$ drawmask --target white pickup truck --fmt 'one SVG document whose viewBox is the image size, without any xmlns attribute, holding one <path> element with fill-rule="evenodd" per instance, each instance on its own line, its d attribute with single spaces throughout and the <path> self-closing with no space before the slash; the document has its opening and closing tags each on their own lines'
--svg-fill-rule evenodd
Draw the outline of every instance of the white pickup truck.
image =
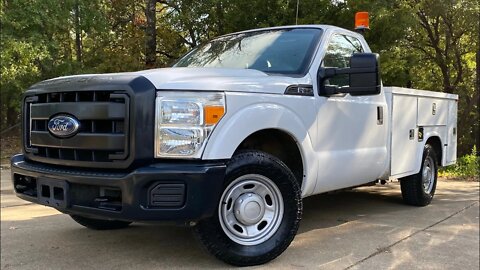
<svg viewBox="0 0 480 270">
<path fill-rule="evenodd" d="M 114 229 L 126 227 L 132 222 L 172 221 L 194 227 L 201 241 L 214 256 L 230 264 L 243 266 L 265 263 L 280 255 L 294 239 L 302 216 L 302 198 L 317 194 L 386 180 L 399 179 L 405 203 L 418 206 L 429 205 L 435 192 L 438 167 L 454 164 L 456 160 L 457 95 L 382 86 L 379 73 L 378 55 L 372 53 L 362 35 L 338 27 L 323 25 L 304 25 L 253 30 L 221 36 L 194 49 L 179 60 L 173 67 L 130 73 L 70 76 L 39 82 L 26 91 L 23 102 L 23 153 L 12 158 L 12 177 L 16 193 L 20 198 L 56 208 L 86 227 L 96 229 Z"/>
</svg>

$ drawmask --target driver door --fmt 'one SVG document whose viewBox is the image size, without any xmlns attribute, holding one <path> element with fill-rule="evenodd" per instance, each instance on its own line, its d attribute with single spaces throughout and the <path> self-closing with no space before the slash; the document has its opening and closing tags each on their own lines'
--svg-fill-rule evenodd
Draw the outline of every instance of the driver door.
<svg viewBox="0 0 480 270">
<path fill-rule="evenodd" d="M 318 179 L 314 193 L 319 193 L 358 185 L 376 180 L 384 172 L 387 161 L 387 132 L 386 123 L 379 121 L 379 114 L 382 110 L 382 115 L 386 113 L 386 104 L 383 92 L 378 95 L 351 96 L 350 94 L 339 94 L 331 96 L 319 96 L 317 103 L 317 122 L 318 136 L 315 144 L 318 157 Z M 364 51 L 361 42 L 355 37 L 337 33 L 330 38 L 326 52 L 322 61 L 322 67 L 338 67 L 342 68 L 349 67 L 350 59 L 353 53 Z M 349 86 L 349 75 L 342 75 L 329 79 L 326 84 L 341 86 Z"/>
</svg>

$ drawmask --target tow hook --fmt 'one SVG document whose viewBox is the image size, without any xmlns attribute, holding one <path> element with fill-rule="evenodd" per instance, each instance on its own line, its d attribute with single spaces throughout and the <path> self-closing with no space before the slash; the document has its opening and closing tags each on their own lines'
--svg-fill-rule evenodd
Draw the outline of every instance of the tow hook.
<svg viewBox="0 0 480 270">
<path fill-rule="evenodd" d="M 98 208 L 109 210 L 117 211 L 121 210 L 122 207 L 121 202 L 118 201 L 118 198 L 116 198 L 108 196 L 101 196 L 94 199 L 94 201 L 98 204 Z"/>
</svg>

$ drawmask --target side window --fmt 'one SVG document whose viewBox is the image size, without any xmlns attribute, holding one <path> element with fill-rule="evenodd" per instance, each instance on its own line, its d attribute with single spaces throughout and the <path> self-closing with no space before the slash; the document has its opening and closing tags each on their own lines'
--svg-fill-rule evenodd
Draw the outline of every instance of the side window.
<svg viewBox="0 0 480 270">
<path fill-rule="evenodd" d="M 322 66 L 327 67 L 337 67 L 342 68 L 349 67 L 350 59 L 353 53 L 363 52 L 362 45 L 358 39 L 353 37 L 339 34 L 335 34 L 331 39 L 326 52 L 325 56 L 323 60 Z M 333 85 L 337 85 L 341 87 L 349 85 L 349 79 L 348 75 L 339 75 L 329 80 L 328 84 Z"/>
</svg>

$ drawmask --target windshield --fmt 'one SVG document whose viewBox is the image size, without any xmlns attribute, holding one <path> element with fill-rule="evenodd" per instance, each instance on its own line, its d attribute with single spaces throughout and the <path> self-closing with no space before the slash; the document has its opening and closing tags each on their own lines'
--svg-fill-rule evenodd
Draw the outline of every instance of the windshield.
<svg viewBox="0 0 480 270">
<path fill-rule="evenodd" d="M 292 74 L 303 74 L 305 73 L 318 40 L 321 34 L 321 30 L 311 28 L 297 29 L 283 29 L 243 33 L 225 36 L 211 41 L 196 48 L 178 61 L 173 67 L 204 67 L 227 68 L 254 69 L 269 73 Z"/>
</svg>

